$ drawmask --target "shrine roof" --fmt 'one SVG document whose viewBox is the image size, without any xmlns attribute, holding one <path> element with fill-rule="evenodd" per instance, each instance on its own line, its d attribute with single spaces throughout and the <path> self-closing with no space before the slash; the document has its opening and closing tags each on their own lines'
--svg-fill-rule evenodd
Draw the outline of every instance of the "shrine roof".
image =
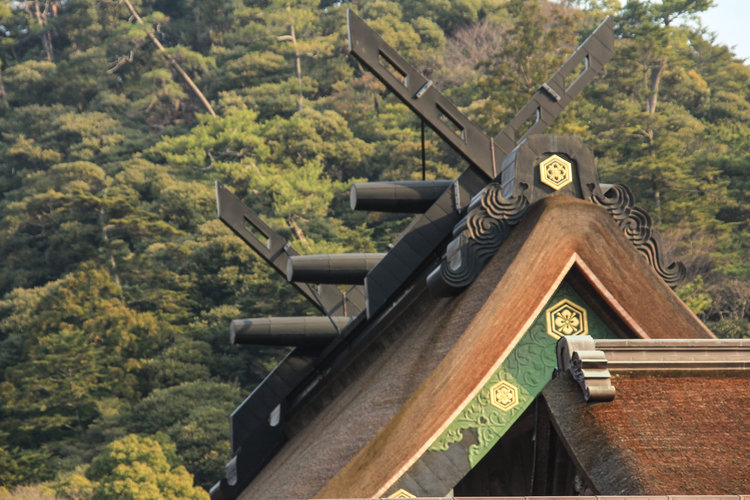
<svg viewBox="0 0 750 500">
<path fill-rule="evenodd" d="M 580 289 L 600 301 L 600 312 L 617 332 L 633 337 L 706 338 L 712 335 L 644 260 L 602 207 L 566 196 L 550 196 L 533 205 L 476 280 L 458 296 L 438 298 L 429 294 L 424 286 L 411 288 L 402 298 L 367 346 L 347 353 L 347 365 L 328 372 L 319 383 L 316 395 L 284 426 L 289 439 L 242 494 L 239 498 L 293 498 L 310 497 L 375 496 L 382 485 L 410 463 L 451 417 L 518 341 L 564 278 L 575 275 Z"/>
<path fill-rule="evenodd" d="M 604 340 L 582 336 L 562 338 L 557 345 L 558 374 L 542 392 L 552 420 L 569 454 L 593 491 L 604 494 L 730 494 L 746 492 L 750 486 L 750 428 L 746 424 L 750 402 L 750 340 L 734 339 L 664 339 Z"/>
<path fill-rule="evenodd" d="M 427 448 L 444 435 L 469 402 L 487 393 L 487 383 L 499 374 L 518 344 L 529 341 L 531 326 L 564 302 L 549 302 L 563 285 L 574 289 L 612 336 L 650 338 L 709 338 L 713 335 L 671 290 L 686 274 L 682 263 L 667 263 L 649 215 L 634 204 L 633 194 L 625 185 L 603 186 L 599 181 L 592 150 L 575 137 L 539 135 L 614 54 L 613 19 L 606 19 L 534 95 L 497 136 L 487 137 L 354 13 L 348 13 L 350 52 L 469 162 L 469 167 L 454 181 L 439 181 L 441 188 L 428 197 L 426 187 L 417 198 L 426 205 L 384 254 L 303 256 L 226 188 L 216 185 L 219 217 L 325 315 L 317 318 L 250 318 L 232 322 L 232 340 L 280 342 L 295 338 L 295 347 L 230 417 L 232 457 L 225 476 L 211 490 L 212 498 L 374 497 L 412 481 L 416 492 L 429 493 L 417 483 Z M 518 412 L 540 392 L 554 367 L 554 340 L 569 333 L 550 332 L 550 326 L 540 337 L 542 363 L 512 361 L 520 369 L 534 363 L 540 384 L 511 386 Z M 451 441 L 461 460 L 451 463 L 441 449 L 428 456 L 444 466 L 428 479 L 447 492 L 472 466 L 463 442 Z M 392 191 L 388 211 L 397 206 L 396 183 L 380 186 L 380 196 Z M 585 309 L 579 308 L 577 324 L 585 324 Z M 567 85 L 580 63 L 585 68 Z M 354 285 L 344 293 L 341 284 Z"/>
<path fill-rule="evenodd" d="M 665 369 L 656 371 L 631 371 L 613 372 L 612 383 L 616 389 L 616 398 L 611 402 L 586 404 L 579 389 L 570 377 L 557 377 L 542 391 L 556 426 L 569 452 L 597 492 L 612 495 L 664 495 L 678 493 L 688 495 L 738 494 L 750 491 L 750 426 L 746 425 L 750 404 L 750 369 L 709 371 Z"/>
</svg>

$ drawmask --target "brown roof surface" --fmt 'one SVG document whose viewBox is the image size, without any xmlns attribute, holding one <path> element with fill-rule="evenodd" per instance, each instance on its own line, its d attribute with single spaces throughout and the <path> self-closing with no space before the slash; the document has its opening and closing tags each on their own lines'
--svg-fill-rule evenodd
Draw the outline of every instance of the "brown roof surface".
<svg viewBox="0 0 750 500">
<path fill-rule="evenodd" d="M 568 374 L 554 379 L 543 392 L 557 428 L 571 455 L 599 493 L 605 495 L 655 495 L 682 494 L 691 495 L 742 494 L 750 492 L 750 369 L 720 372 L 619 372 L 611 378 L 616 390 L 615 401 L 586 405 L 579 388 Z"/>
<path fill-rule="evenodd" d="M 408 308 L 408 313 L 394 324 L 386 326 L 378 340 L 365 355 L 358 357 L 334 385 L 328 388 L 290 423 L 291 438 L 279 452 L 240 495 L 239 499 L 282 499 L 311 497 L 386 425 L 433 370 L 462 334 L 471 317 L 485 301 L 489 290 L 479 287 L 457 299 L 433 298 L 424 289 L 414 297 L 415 301 Z"/>
<path fill-rule="evenodd" d="M 652 270 L 603 209 L 592 204 L 564 196 L 551 196 L 532 206 L 476 281 L 458 297 L 436 299 L 424 291 L 409 294 L 411 302 L 393 322 L 385 326 L 375 345 L 357 359 L 285 428 L 291 438 L 241 494 L 242 499 L 374 496 L 423 452 L 433 439 L 496 368 L 536 316 L 573 265 L 592 283 L 592 287 L 631 330 L 642 336 L 700 338 L 712 335 Z"/>
<path fill-rule="evenodd" d="M 454 347 L 388 424 L 337 474 L 316 494 L 316 498 L 334 498 L 351 496 L 370 497 L 377 496 L 410 466 L 449 423 L 452 418 L 494 371 L 539 312 L 571 266 L 577 266 L 590 282 L 592 287 L 625 322 L 632 330 L 648 338 L 700 338 L 713 337 L 710 332 L 664 283 L 648 265 L 604 210 L 592 204 L 566 196 L 547 197 L 533 205 L 478 278 L 465 292 L 448 302 L 435 304 L 439 307 L 455 307 L 463 316 L 465 331 Z M 464 312 L 465 304 L 472 307 Z"/>
</svg>

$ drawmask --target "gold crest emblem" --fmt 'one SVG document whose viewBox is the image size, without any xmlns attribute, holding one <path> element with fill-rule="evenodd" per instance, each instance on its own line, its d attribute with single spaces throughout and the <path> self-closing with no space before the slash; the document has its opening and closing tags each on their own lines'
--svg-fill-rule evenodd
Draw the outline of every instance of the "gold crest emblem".
<svg viewBox="0 0 750 500">
<path fill-rule="evenodd" d="M 540 163 L 540 178 L 541 182 L 555 190 L 559 190 L 572 182 L 572 164 L 568 161 L 557 155 L 553 155 Z"/>
<path fill-rule="evenodd" d="M 546 313 L 547 333 L 555 339 L 570 335 L 584 335 L 588 334 L 588 330 L 586 310 L 568 299 L 564 299 L 547 309 Z"/>
<path fill-rule="evenodd" d="M 386 498 L 416 498 L 416 496 L 401 488 Z"/>
<path fill-rule="evenodd" d="M 507 411 L 518 405 L 518 391 L 515 386 L 505 381 L 501 381 L 490 388 L 490 401 L 492 405 L 503 411 Z"/>
</svg>

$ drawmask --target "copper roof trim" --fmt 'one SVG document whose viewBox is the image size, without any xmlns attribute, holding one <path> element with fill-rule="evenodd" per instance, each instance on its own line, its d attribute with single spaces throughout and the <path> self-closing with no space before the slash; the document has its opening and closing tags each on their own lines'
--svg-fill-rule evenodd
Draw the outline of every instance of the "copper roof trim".
<svg viewBox="0 0 750 500">
<path fill-rule="evenodd" d="M 580 386 L 587 402 L 597 402 L 612 401 L 615 396 L 615 388 L 612 384 L 611 371 L 664 371 L 673 370 L 690 371 L 743 370 L 750 369 L 750 340 L 742 339 L 612 339 L 603 340 L 595 339 L 588 335 L 569 335 L 561 338 L 557 345 L 558 373 L 568 372 Z"/>
<path fill-rule="evenodd" d="M 606 354 L 601 350 L 597 349 L 595 339 L 588 335 L 571 335 L 562 337 L 557 345 L 558 372 L 569 372 L 575 381 L 580 385 L 587 402 L 597 402 L 612 401 L 615 396 L 615 388 L 612 384 Z"/>
<path fill-rule="evenodd" d="M 737 370 L 750 369 L 750 339 L 620 339 L 616 340 L 595 340 L 596 349 L 604 352 L 608 368 L 613 371 L 624 370 Z"/>
</svg>

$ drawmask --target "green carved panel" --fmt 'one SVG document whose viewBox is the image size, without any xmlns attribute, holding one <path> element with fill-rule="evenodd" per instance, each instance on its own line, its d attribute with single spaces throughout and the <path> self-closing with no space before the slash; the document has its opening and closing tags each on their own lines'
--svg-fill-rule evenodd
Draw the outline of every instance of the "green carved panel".
<svg viewBox="0 0 750 500">
<path fill-rule="evenodd" d="M 524 335 L 499 368 L 480 391 L 430 447 L 428 451 L 435 452 L 446 451 L 452 443 L 461 442 L 466 431 L 475 433 L 477 443 L 468 446 L 468 459 L 471 467 L 475 466 L 498 441 L 533 401 L 549 381 L 557 364 L 555 348 L 557 338 L 569 332 L 580 334 L 587 333 L 596 338 L 618 338 L 587 305 L 569 284 L 563 282 Z"/>
</svg>

